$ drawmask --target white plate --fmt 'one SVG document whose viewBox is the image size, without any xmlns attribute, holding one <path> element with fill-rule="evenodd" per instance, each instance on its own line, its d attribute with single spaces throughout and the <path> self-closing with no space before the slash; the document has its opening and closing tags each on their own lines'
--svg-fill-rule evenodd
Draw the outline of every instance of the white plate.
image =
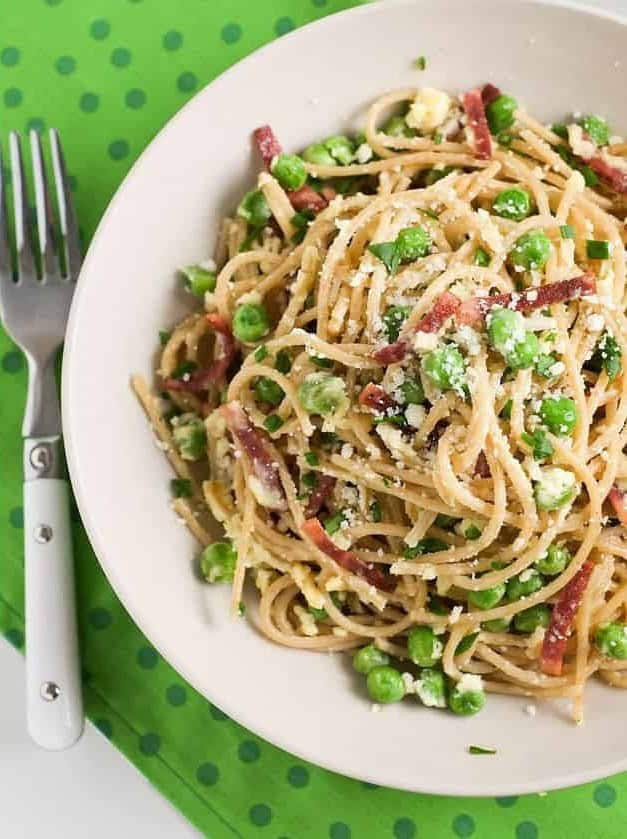
<svg viewBox="0 0 627 839">
<path fill-rule="evenodd" d="M 409 700 L 375 715 L 343 656 L 289 651 L 260 638 L 244 621 L 227 618 L 227 592 L 202 586 L 192 574 L 193 541 L 168 510 L 170 471 L 128 386 L 131 371 L 149 374 L 158 331 L 178 320 L 188 304 L 175 290 L 174 269 L 210 255 L 218 222 L 251 183 L 258 164 L 251 152 L 250 131 L 259 124 L 270 122 L 288 149 L 298 149 L 319 136 L 356 125 L 363 106 L 386 89 L 423 83 L 457 91 L 489 80 L 514 94 L 542 119 L 560 118 L 572 110 L 605 114 L 616 128 L 627 130 L 627 100 L 621 63 L 627 51 L 627 28 L 619 21 L 592 11 L 512 0 L 442 0 L 438 3 L 390 0 L 328 18 L 284 37 L 241 62 L 198 94 L 151 143 L 122 185 L 100 225 L 85 262 L 71 315 L 65 358 L 63 395 L 66 439 L 71 473 L 81 513 L 93 546 L 117 594 L 145 634 L 184 677 L 236 720 L 284 749 L 335 771 L 384 785 L 440 794 L 507 795 L 575 784 L 627 768 L 627 738 L 623 693 L 594 685 L 587 690 L 587 723 L 576 730 L 561 707 L 539 707 L 535 719 L 524 713 L 524 700 L 490 697 L 485 711 L 469 720 L 429 710 Z M 468 744 L 497 746 L 497 756 L 480 759 L 466 755 Z M 412 60 L 424 52 L 428 57 L 427 72 L 412 70 Z"/>
</svg>

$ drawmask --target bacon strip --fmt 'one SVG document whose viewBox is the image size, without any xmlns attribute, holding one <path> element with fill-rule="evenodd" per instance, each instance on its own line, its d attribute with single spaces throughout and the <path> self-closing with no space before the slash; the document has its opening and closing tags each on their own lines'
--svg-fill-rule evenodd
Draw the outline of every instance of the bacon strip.
<svg viewBox="0 0 627 839">
<path fill-rule="evenodd" d="M 523 312 L 527 312 L 595 293 L 596 289 L 596 277 L 591 271 L 577 277 L 528 289 L 522 293 L 512 292 L 512 293 L 470 298 L 462 303 L 457 313 L 457 320 L 463 324 L 474 324 L 484 319 L 487 313 L 496 306 L 513 309 Z"/>
<path fill-rule="evenodd" d="M 366 385 L 359 396 L 359 403 L 363 406 L 367 407 L 375 412 L 384 414 L 391 410 L 395 412 L 399 410 L 399 407 L 395 401 L 382 387 L 371 382 Z"/>
<path fill-rule="evenodd" d="M 208 390 L 213 383 L 223 380 L 237 352 L 236 343 L 228 321 L 217 313 L 209 313 L 206 318 L 216 335 L 216 347 L 220 349 L 220 355 L 209 367 L 196 370 L 191 374 L 187 380 L 172 378 L 166 378 L 163 383 L 166 390 L 196 393 L 201 393 Z"/>
<path fill-rule="evenodd" d="M 541 651 L 540 664 L 542 672 L 548 675 L 559 676 L 562 672 L 564 654 L 568 635 L 595 564 L 589 559 L 560 593 L 556 604 L 553 609 L 549 626 L 545 634 Z"/>
<path fill-rule="evenodd" d="M 260 484 L 264 499 L 264 507 L 275 510 L 286 510 L 287 506 L 284 492 L 280 479 L 278 467 L 272 454 L 267 447 L 267 439 L 265 434 L 253 426 L 247 414 L 238 401 L 232 401 L 219 408 L 233 437 L 249 458 L 254 476 Z M 256 492 L 255 497 L 261 502 Z"/>
<path fill-rule="evenodd" d="M 622 525 L 627 526 L 627 499 L 625 498 L 625 494 L 618 486 L 613 485 L 607 497 Z"/>
<path fill-rule="evenodd" d="M 435 333 L 440 329 L 448 318 L 456 314 L 461 305 L 460 299 L 446 290 L 435 300 L 432 309 L 415 325 L 415 332 Z M 384 365 L 388 365 L 403 360 L 409 350 L 409 343 L 406 338 L 401 338 L 395 342 L 375 351 L 374 356 L 375 360 Z"/>
<path fill-rule="evenodd" d="M 305 519 L 315 517 L 325 502 L 333 492 L 336 482 L 336 478 L 327 474 L 318 473 L 316 485 L 310 495 L 305 511 Z"/>
<path fill-rule="evenodd" d="M 302 531 L 314 544 L 317 548 L 328 556 L 344 569 L 365 579 L 370 585 L 387 592 L 393 591 L 397 585 L 393 577 L 385 573 L 375 566 L 365 563 L 353 552 L 340 549 L 330 538 L 317 518 L 310 518 L 302 526 Z"/>
<path fill-rule="evenodd" d="M 328 201 L 322 194 L 317 192 L 310 186 L 306 184 L 296 190 L 288 191 L 287 194 L 292 205 L 296 211 L 306 210 L 310 210 L 314 212 L 318 212 L 328 206 Z"/>
<path fill-rule="evenodd" d="M 501 90 L 497 87 L 490 83 L 486 83 L 481 90 L 481 96 L 484 107 L 486 107 L 490 104 L 501 95 Z"/>
<path fill-rule="evenodd" d="M 483 450 L 479 453 L 476 461 L 474 469 L 474 475 L 478 477 L 485 478 L 491 478 L 491 471 L 485 454 Z"/>
<path fill-rule="evenodd" d="M 615 166 L 613 166 L 601 157 L 592 157 L 586 161 L 588 165 L 597 175 L 605 181 L 617 192 L 623 194 L 627 193 L 627 172 Z"/>
<path fill-rule="evenodd" d="M 492 142 L 484 108 L 484 103 L 482 97 L 482 92 L 479 88 L 466 92 L 461 98 L 462 106 L 467 118 L 467 124 L 471 132 L 474 146 L 475 157 L 482 159 L 489 159 L 492 155 Z"/>
<path fill-rule="evenodd" d="M 272 129 L 269 125 L 263 125 L 256 129 L 253 133 L 254 140 L 258 151 L 267 169 L 269 169 L 273 159 L 277 156 L 282 153 L 282 147 Z"/>
</svg>

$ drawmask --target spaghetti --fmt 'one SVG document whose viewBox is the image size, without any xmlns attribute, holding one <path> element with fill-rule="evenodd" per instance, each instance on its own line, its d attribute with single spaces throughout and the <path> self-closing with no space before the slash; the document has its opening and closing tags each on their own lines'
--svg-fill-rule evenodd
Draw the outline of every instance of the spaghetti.
<svg viewBox="0 0 627 839">
<path fill-rule="evenodd" d="M 354 663 L 376 702 L 390 702 L 414 692 L 425 704 L 468 715 L 482 708 L 486 691 L 534 697 L 569 697 L 579 722 L 585 683 L 596 672 L 608 685 L 627 686 L 627 509 L 623 491 L 627 486 L 627 406 L 624 227 L 625 149 L 598 116 L 546 128 L 491 84 L 455 98 L 441 91 L 408 89 L 384 96 L 370 107 L 362 138 L 334 137 L 287 156 L 269 126 L 254 132 L 264 169 L 232 219 L 224 220 L 214 264 L 186 268 L 188 286 L 205 304 L 166 335 L 157 373 L 159 396 L 138 376 L 132 384 L 177 475 L 175 509 L 203 545 L 202 569 L 209 581 L 232 581 L 234 610 L 240 605 L 246 576 L 256 583 L 260 605 L 253 619 L 262 633 L 276 643 L 313 651 L 355 650 Z M 223 524 L 227 540 L 213 544 L 210 531 L 213 520 Z"/>
</svg>

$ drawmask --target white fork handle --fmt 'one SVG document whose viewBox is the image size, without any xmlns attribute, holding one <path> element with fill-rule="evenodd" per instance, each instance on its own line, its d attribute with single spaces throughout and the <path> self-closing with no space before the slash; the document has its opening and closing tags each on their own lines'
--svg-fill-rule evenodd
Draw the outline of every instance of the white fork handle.
<svg viewBox="0 0 627 839">
<path fill-rule="evenodd" d="M 71 538 L 68 482 L 58 479 L 41 479 L 24 482 L 25 587 L 26 611 L 26 677 L 28 730 L 34 742 L 46 749 L 57 750 L 68 748 L 80 737 L 83 727 L 83 715 L 75 607 L 74 575 Z"/>
</svg>

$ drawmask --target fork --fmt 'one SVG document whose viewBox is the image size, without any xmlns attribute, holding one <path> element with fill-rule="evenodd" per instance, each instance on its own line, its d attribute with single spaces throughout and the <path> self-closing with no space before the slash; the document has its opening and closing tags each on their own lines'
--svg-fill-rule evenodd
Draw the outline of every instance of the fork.
<svg viewBox="0 0 627 839">
<path fill-rule="evenodd" d="M 70 493 L 64 465 L 61 416 L 54 371 L 55 357 L 62 343 L 75 283 L 80 267 L 80 251 L 77 225 L 71 202 L 66 172 L 58 132 L 50 129 L 50 147 L 61 237 L 55 240 L 40 137 L 36 131 L 29 132 L 36 208 L 36 231 L 29 228 L 27 195 L 19 134 L 10 132 L 9 145 L 15 226 L 15 270 L 12 265 L 7 218 L 6 192 L 0 157 L 0 312 L 7 332 L 26 356 L 28 367 L 28 393 L 22 429 L 23 440 L 26 646 L 26 710 L 28 731 L 35 742 L 44 748 L 57 750 L 69 747 L 79 738 L 83 727 L 83 716 L 77 636 L 69 502 Z M 36 262 L 35 248 L 39 256 L 40 271 Z"/>
</svg>

